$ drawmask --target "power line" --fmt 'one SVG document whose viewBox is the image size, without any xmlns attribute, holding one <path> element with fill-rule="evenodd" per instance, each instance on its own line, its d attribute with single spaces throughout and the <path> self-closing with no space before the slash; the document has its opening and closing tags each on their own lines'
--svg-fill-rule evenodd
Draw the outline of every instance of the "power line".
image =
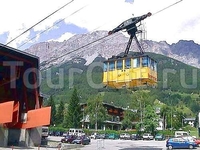
<svg viewBox="0 0 200 150">
<path fill-rule="evenodd" d="M 160 10 L 153 14 L 154 15 L 155 15 L 173 6 L 181 2 L 182 1 L 184 0 L 180 0 L 176 2 Z"/>
<path fill-rule="evenodd" d="M 8 41 L 6 45 L 10 44 L 12 42 L 27 32 L 37 25 L 45 20 L 51 16 L 56 13 L 60 10 L 62 9 L 74 1 L 75 0 L 71 0 L 71 1 L 61 7 L 52 13 L 41 20 L 26 30 L 20 34 L 10 41 L 9 42 Z"/>
<path fill-rule="evenodd" d="M 75 11 L 68 16 L 55 23 L 54 25 L 44 30 L 37 34 L 35 34 L 37 35 L 33 37 L 19 46 L 16 48 L 19 48 L 23 46 L 34 39 L 39 35 L 43 34 L 44 33 L 48 30 L 52 28 L 63 21 L 67 18 L 75 14 L 87 6 L 83 6 L 85 7 L 82 7 L 79 9 Z"/>
<path fill-rule="evenodd" d="M 84 45 L 76 49 L 62 55 L 60 55 L 60 56 L 49 61 L 48 63 L 51 62 L 55 61 L 57 59 L 62 58 L 62 57 L 70 54 L 81 49 L 86 47 L 103 39 L 111 35 L 107 35 L 105 36 L 104 36 L 87 44 Z M 182 1 L 184 0 L 180 0 L 180 1 L 174 3 L 160 10 L 153 14 L 154 15 L 159 13 L 177 4 L 181 2 Z M 127 31 L 131 30 L 132 29 L 136 27 L 133 27 L 128 30 Z"/>
</svg>

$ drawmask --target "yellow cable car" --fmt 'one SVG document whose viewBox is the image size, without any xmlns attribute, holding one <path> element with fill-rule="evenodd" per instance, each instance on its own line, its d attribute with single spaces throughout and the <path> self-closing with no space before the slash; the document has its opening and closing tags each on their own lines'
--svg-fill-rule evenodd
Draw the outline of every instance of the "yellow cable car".
<svg viewBox="0 0 200 150">
<path fill-rule="evenodd" d="M 120 57 L 121 56 L 114 56 L 110 58 L 106 61 L 104 61 L 103 83 L 105 86 L 118 89 L 123 87 L 128 88 L 138 87 L 146 85 L 149 86 L 156 86 L 157 84 L 157 62 L 146 54 L 145 56 L 142 48 L 136 36 L 137 30 L 137 28 L 136 23 L 137 23 L 151 15 L 151 13 L 147 14 L 139 17 L 135 17 L 127 20 L 122 23 L 117 27 L 111 31 L 108 32 L 109 35 L 124 29 L 126 29 L 128 33 L 130 36 L 130 38 L 125 51 L 124 56 Z M 128 55 L 128 54 L 133 38 L 134 38 L 138 47 L 139 47 L 140 53 L 139 55 Z"/>
<path fill-rule="evenodd" d="M 151 58 L 147 55 L 142 55 L 144 56 L 132 56 L 121 58 L 111 58 L 104 62 L 104 63 L 103 84 L 109 87 L 116 88 L 120 88 L 124 87 L 129 88 L 142 86 L 146 85 L 151 86 L 156 86 L 157 84 L 157 65 L 156 61 Z"/>
</svg>

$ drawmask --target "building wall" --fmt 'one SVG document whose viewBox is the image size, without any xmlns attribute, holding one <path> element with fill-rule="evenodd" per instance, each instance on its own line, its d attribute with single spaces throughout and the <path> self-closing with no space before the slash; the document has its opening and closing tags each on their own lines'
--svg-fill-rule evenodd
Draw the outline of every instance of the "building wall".
<svg viewBox="0 0 200 150">
<path fill-rule="evenodd" d="M 8 129 L 4 128 L 0 126 L 0 146 L 5 147 L 7 146 L 8 138 Z"/>
</svg>

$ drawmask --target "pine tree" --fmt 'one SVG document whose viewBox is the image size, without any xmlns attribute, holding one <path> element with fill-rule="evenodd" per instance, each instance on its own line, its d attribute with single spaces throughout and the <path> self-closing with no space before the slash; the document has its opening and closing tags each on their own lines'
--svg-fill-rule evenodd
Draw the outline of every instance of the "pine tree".
<svg viewBox="0 0 200 150">
<path fill-rule="evenodd" d="M 51 119 L 50 124 L 53 125 L 55 124 L 56 118 L 56 109 L 53 97 L 51 95 L 47 105 L 50 106 L 51 106 Z"/>
<path fill-rule="evenodd" d="M 64 104 L 62 100 L 61 100 L 59 105 L 58 108 L 56 118 L 56 123 L 58 124 L 62 124 L 64 119 Z"/>
<path fill-rule="evenodd" d="M 72 94 L 72 96 L 69 102 L 67 113 L 67 115 L 65 121 L 65 126 L 67 126 L 69 128 L 78 128 L 80 127 L 81 115 L 82 117 L 81 113 L 81 109 L 79 101 L 79 99 L 76 88 L 75 88 Z"/>
</svg>

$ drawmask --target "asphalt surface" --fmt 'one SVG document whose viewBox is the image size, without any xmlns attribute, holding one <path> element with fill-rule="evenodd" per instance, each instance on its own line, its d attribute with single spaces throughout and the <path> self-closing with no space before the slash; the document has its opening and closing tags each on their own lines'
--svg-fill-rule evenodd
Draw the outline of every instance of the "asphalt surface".
<svg viewBox="0 0 200 150">
<path fill-rule="evenodd" d="M 60 142 L 62 137 L 58 137 L 50 136 L 52 137 L 48 137 L 48 145 L 44 147 L 33 147 L 29 148 L 17 147 L 13 147 L 13 150 L 20 150 L 18 149 L 25 150 L 70 150 L 68 149 L 75 150 L 166 150 L 166 145 L 165 147 L 166 141 L 158 141 L 152 140 L 148 141 L 138 140 L 139 141 L 131 140 L 114 140 L 104 139 L 106 140 L 98 139 L 96 140 L 92 139 L 90 144 L 88 145 L 84 145 L 84 146 L 77 144 L 70 144 L 62 143 Z M 8 147 L 6 148 L 0 147 L 0 150 L 12 150 L 12 147 Z M 199 146 L 196 150 L 200 150 Z M 60 147 L 60 148 L 58 147 L 59 145 Z"/>
</svg>

